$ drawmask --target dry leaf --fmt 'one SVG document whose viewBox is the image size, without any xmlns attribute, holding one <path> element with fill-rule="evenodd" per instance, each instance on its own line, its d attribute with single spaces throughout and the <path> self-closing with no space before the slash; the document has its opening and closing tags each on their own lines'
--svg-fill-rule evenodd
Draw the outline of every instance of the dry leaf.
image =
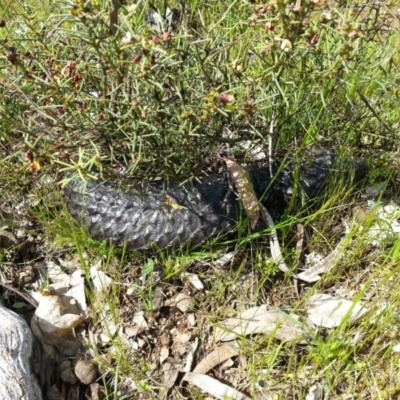
<svg viewBox="0 0 400 400">
<path fill-rule="evenodd" d="M 331 328 L 339 326 L 344 319 L 350 315 L 350 321 L 353 322 L 362 317 L 368 310 L 366 307 L 358 303 L 344 299 L 336 298 L 327 294 L 315 294 L 309 298 L 308 302 L 309 306 L 307 313 L 309 318 L 315 325 L 327 328 Z"/>
<path fill-rule="evenodd" d="M 109 277 L 102 271 L 97 267 L 99 266 L 92 266 L 90 269 L 90 276 L 94 287 L 97 293 L 98 292 L 106 292 L 110 286 L 113 280 Z"/>
<path fill-rule="evenodd" d="M 183 292 L 178 294 L 175 298 L 175 304 L 178 309 L 182 312 L 185 313 L 189 311 L 193 311 L 194 303 L 192 297 L 187 294 Z"/>
<path fill-rule="evenodd" d="M 225 159 L 226 164 L 229 171 L 231 175 L 237 190 L 239 198 L 242 202 L 243 206 L 249 219 L 251 228 L 254 229 L 258 222 L 260 214 L 259 203 L 252 184 L 248 173 L 245 169 L 235 162 L 229 159 Z"/>
<path fill-rule="evenodd" d="M 39 339 L 42 343 L 56 346 L 63 354 L 71 356 L 75 354 L 80 345 L 74 338 L 73 329 L 82 324 L 85 320 L 84 316 L 72 313 L 68 303 L 64 301 L 60 296 L 43 296 L 36 310 L 31 322 L 31 327 L 33 332 Z M 72 311 L 74 311 L 75 307 L 72 307 Z"/>
<path fill-rule="evenodd" d="M 205 392 L 219 399 L 245 400 L 251 400 L 248 396 L 234 389 L 227 385 L 222 383 L 217 380 L 206 375 L 190 372 L 184 375 L 183 380 L 187 381 L 190 384 L 196 386 Z"/>
<path fill-rule="evenodd" d="M 92 383 L 90 386 L 90 400 L 101 400 L 105 398 L 106 396 L 104 392 L 104 388 L 98 383 Z"/>
<path fill-rule="evenodd" d="M 197 350 L 199 342 L 198 338 L 196 337 L 194 341 L 188 346 L 188 353 L 186 357 L 186 361 L 184 366 L 182 370 L 182 372 L 190 372 L 192 368 L 194 357 L 195 354 Z"/>
<path fill-rule="evenodd" d="M 385 191 L 388 185 L 389 181 L 385 179 L 385 181 L 380 182 L 372 186 L 370 186 L 366 189 L 365 190 L 365 194 L 361 197 L 368 198 L 377 199 L 381 194 L 381 193 Z"/>
<path fill-rule="evenodd" d="M 6 249 L 18 246 L 19 241 L 17 237 L 15 235 L 4 228 L 0 228 L 0 249 Z M 1 210 L 0 212 L 0 218 L 2 217 Z"/>
<path fill-rule="evenodd" d="M 139 334 L 145 331 L 146 329 L 147 328 L 135 325 L 133 326 L 128 326 L 124 327 L 124 332 L 128 339 L 129 338 L 135 337 Z"/>
<path fill-rule="evenodd" d="M 193 273 L 192 273 L 185 272 L 181 274 L 182 277 L 187 279 L 190 284 L 196 289 L 200 291 L 204 290 L 204 286 L 198 275 Z"/>
<path fill-rule="evenodd" d="M 164 198 L 163 204 L 177 210 L 186 209 L 188 209 L 187 208 L 176 203 L 174 201 L 170 196 L 166 195 Z"/>
<path fill-rule="evenodd" d="M 169 361 L 162 365 L 163 377 L 163 383 L 167 389 L 171 389 L 173 387 L 175 383 L 181 368 L 181 364 L 176 362 L 169 362 Z"/>
<path fill-rule="evenodd" d="M 158 310 L 164 306 L 164 298 L 165 296 L 162 287 L 157 286 L 154 290 L 153 295 L 152 303 L 152 307 L 153 311 L 154 311 Z"/>
<path fill-rule="evenodd" d="M 337 246 L 329 255 L 319 262 L 314 265 L 303 272 L 297 274 L 297 278 L 310 283 L 318 281 L 320 279 L 320 275 L 330 270 L 335 261 L 337 261 L 339 257 L 345 253 L 340 251 L 342 245 L 341 241 Z"/>
<path fill-rule="evenodd" d="M 195 373 L 204 374 L 213 369 L 216 365 L 220 364 L 229 359 L 238 355 L 239 353 L 237 349 L 228 344 L 224 344 L 213 351 L 206 356 L 196 367 L 193 371 Z"/>
<path fill-rule="evenodd" d="M 196 319 L 195 314 L 191 313 L 193 314 L 187 314 L 186 319 L 189 326 L 194 327 L 196 324 Z"/>
<path fill-rule="evenodd" d="M 171 354 L 178 354 L 182 356 L 186 354 L 188 349 L 189 347 L 190 349 L 190 343 L 192 338 L 192 334 L 188 332 L 179 330 L 180 329 L 174 328 L 170 331 L 172 341 L 172 345 L 170 345 L 170 348 Z"/>
<path fill-rule="evenodd" d="M 133 324 L 139 327 L 144 329 L 148 329 L 148 324 L 145 318 L 145 312 L 141 310 L 142 311 L 136 311 L 132 320 Z"/>
<path fill-rule="evenodd" d="M 276 229 L 273 228 L 274 222 L 271 216 L 265 207 L 261 204 L 260 206 L 261 214 L 267 226 L 271 227 L 270 236 L 270 240 L 271 256 L 279 270 L 285 273 L 289 271 L 289 268 L 287 267 L 281 252 L 279 243 Z"/>
<path fill-rule="evenodd" d="M 235 251 L 233 251 L 223 255 L 223 256 L 216 260 L 215 259 L 215 264 L 222 267 L 229 263 L 233 260 L 235 255 Z"/>
<path fill-rule="evenodd" d="M 323 398 L 323 392 L 324 394 L 323 388 L 320 384 L 316 384 L 309 388 L 308 394 L 306 396 L 304 400 L 322 400 Z"/>
<path fill-rule="evenodd" d="M 227 341 L 235 339 L 238 334 L 243 336 L 262 333 L 267 334 L 275 333 L 275 338 L 284 341 L 289 341 L 294 340 L 302 335 L 303 331 L 300 326 L 295 320 L 295 318 L 281 311 L 268 311 L 265 304 L 258 307 L 254 307 L 243 312 L 235 318 L 231 318 L 224 321 L 215 329 L 214 334 L 215 340 L 220 341 Z"/>
<path fill-rule="evenodd" d="M 159 361 L 160 365 L 161 364 L 169 357 L 169 347 L 165 346 L 162 346 L 160 350 Z"/>
</svg>

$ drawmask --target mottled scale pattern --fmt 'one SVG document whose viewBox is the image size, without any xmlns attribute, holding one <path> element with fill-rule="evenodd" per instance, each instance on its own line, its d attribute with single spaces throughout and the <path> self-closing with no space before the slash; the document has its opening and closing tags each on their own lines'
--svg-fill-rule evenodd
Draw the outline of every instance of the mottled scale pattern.
<svg viewBox="0 0 400 400">
<path fill-rule="evenodd" d="M 92 237 L 100 241 L 106 240 L 118 247 L 126 245 L 128 250 L 143 251 L 161 249 L 195 248 L 218 235 L 230 231 L 244 215 L 231 178 L 228 172 L 218 174 L 214 174 L 203 179 L 182 185 L 164 181 L 145 182 L 134 179 L 129 180 L 122 185 L 112 182 L 85 182 L 78 180 L 71 181 L 64 189 L 64 196 L 67 207 L 72 216 L 86 227 Z M 252 167 L 248 171 L 257 196 L 270 213 L 276 218 L 283 212 L 288 199 L 294 191 L 294 182 L 298 182 L 298 189 L 302 191 L 305 198 L 312 199 L 320 194 L 329 178 L 347 180 L 348 184 L 360 180 L 368 170 L 361 159 L 340 159 L 333 150 L 317 150 L 306 154 L 301 158 L 294 158 L 283 163 L 284 169 L 277 163 L 274 167 L 274 179 L 270 178 L 269 167 L 258 168 Z M 256 229 L 260 229 L 264 226 L 261 220 Z"/>
</svg>

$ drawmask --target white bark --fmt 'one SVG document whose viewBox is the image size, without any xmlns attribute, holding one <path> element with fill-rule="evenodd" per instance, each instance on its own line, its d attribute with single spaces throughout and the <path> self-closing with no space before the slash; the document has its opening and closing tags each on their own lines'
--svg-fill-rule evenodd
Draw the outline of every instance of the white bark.
<svg viewBox="0 0 400 400">
<path fill-rule="evenodd" d="M 33 338 L 29 327 L 24 319 L 0 304 L 0 399 L 5 400 L 41 400 L 42 398 L 39 387 L 31 369 L 30 360 L 32 349 Z"/>
</svg>

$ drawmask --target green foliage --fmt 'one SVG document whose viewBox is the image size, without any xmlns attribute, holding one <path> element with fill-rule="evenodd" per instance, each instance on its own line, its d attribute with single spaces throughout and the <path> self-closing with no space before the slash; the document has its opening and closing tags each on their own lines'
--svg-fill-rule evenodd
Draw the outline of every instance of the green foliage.
<svg viewBox="0 0 400 400">
<path fill-rule="evenodd" d="M 261 138 L 267 143 L 269 126 L 274 112 L 276 125 L 272 137 L 274 149 L 289 145 L 319 141 L 341 145 L 394 145 L 396 122 L 393 106 L 399 100 L 393 72 L 399 68 L 394 46 L 382 48 L 382 44 L 394 42 L 390 10 L 386 5 L 328 9 L 320 0 L 307 0 L 296 6 L 285 0 L 274 0 L 264 4 L 231 1 L 222 5 L 220 1 L 173 3 L 156 8 L 147 1 L 128 2 L 118 10 L 118 24 L 110 24 L 108 1 L 92 0 L 87 2 L 77 1 L 72 8 L 63 2 L 51 3 L 43 7 L 41 3 L 21 4 L 9 3 L 3 12 L 0 34 L 3 56 L 0 62 L 0 149 L 3 168 L 18 174 L 39 169 L 86 174 L 94 169 L 112 173 L 114 167 L 122 167 L 139 176 L 186 176 L 204 167 L 204 161 L 221 142 Z M 224 133 L 227 127 L 235 135 L 228 139 Z"/>
<path fill-rule="evenodd" d="M 326 361 L 330 362 L 334 360 L 340 360 L 347 359 L 352 356 L 350 351 L 349 344 L 344 340 L 331 340 L 325 341 L 321 339 L 317 339 L 315 342 L 315 348 L 310 351 L 310 356 L 315 359 L 317 363 L 323 362 L 324 364 Z"/>
<path fill-rule="evenodd" d="M 143 265 L 142 269 L 142 273 L 145 275 L 149 275 L 153 273 L 154 271 L 154 267 L 155 263 L 153 259 L 148 259 L 146 263 Z"/>
<path fill-rule="evenodd" d="M 11 306 L 15 309 L 19 309 L 23 308 L 27 306 L 28 305 L 22 302 L 16 302 Z"/>
</svg>

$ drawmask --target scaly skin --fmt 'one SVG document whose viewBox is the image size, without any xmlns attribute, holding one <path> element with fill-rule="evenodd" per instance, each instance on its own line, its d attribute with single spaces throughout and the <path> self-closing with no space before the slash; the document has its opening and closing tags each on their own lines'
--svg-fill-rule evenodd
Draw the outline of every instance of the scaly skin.
<svg viewBox="0 0 400 400">
<path fill-rule="evenodd" d="M 112 182 L 84 182 L 77 180 L 71 182 L 64 188 L 64 196 L 67 207 L 72 216 L 86 227 L 91 236 L 97 240 L 106 240 L 118 247 L 126 245 L 128 250 L 141 251 L 185 248 L 190 249 L 196 248 L 207 241 L 233 229 L 240 218 L 244 217 L 232 180 L 228 172 L 208 176 L 200 181 L 181 185 L 169 182 L 143 182 L 133 179 L 123 188 Z M 307 199 L 314 199 L 320 194 L 330 178 L 337 180 L 342 179 L 349 185 L 358 181 L 365 176 L 367 169 L 365 163 L 359 159 L 340 159 L 332 150 L 318 150 L 306 153 L 302 160 L 295 160 L 284 163 L 285 168 L 275 167 L 275 177 L 271 179 L 268 167 L 258 168 L 247 168 L 257 196 L 270 213 L 276 218 L 283 212 L 288 199 L 295 190 L 293 182 L 298 182 L 298 188 Z M 264 226 L 261 220 L 255 229 L 260 229 Z"/>
</svg>

